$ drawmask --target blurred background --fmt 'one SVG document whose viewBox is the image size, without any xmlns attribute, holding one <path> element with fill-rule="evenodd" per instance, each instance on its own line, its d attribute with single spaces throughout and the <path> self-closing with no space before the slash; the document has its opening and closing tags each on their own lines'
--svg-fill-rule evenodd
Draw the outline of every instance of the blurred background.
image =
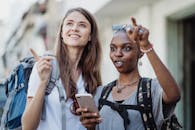
<svg viewBox="0 0 195 130">
<path fill-rule="evenodd" d="M 97 21 L 99 28 L 103 51 L 103 59 L 101 68 L 102 72 L 103 85 L 115 79 L 118 73 L 113 66 L 109 58 L 109 45 L 112 35 L 111 24 L 123 24 L 130 23 L 130 15 L 136 18 L 138 24 L 141 24 L 150 30 L 150 40 L 153 44 L 155 50 L 163 62 L 169 69 L 181 88 L 182 92 L 182 98 L 176 108 L 176 113 L 180 121 L 183 126 L 183 130 L 194 130 L 195 128 L 192 124 L 192 116 L 194 112 L 192 101 L 195 97 L 193 95 L 194 91 L 193 87 L 195 84 L 195 79 L 192 75 L 195 71 L 193 67 L 195 64 L 195 7 L 195 0 L 117 0 L 0 0 L 0 84 L 4 81 L 13 69 L 19 62 L 23 58 L 29 55 L 29 48 L 33 48 L 40 55 L 54 47 L 57 30 L 60 22 L 65 13 L 69 8 L 81 6 L 93 13 Z M 142 59 L 142 66 L 139 66 L 140 71 L 142 76 L 148 75 L 152 77 L 155 77 L 154 73 L 145 55 Z M 4 88 L 0 85 L 0 115 L 1 115 L 5 101 Z"/>
</svg>

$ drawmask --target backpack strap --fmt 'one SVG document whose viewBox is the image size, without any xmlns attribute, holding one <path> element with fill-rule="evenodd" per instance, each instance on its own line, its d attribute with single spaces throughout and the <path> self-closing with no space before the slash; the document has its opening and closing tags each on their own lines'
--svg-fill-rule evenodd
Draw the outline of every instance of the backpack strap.
<svg viewBox="0 0 195 130">
<path fill-rule="evenodd" d="M 118 103 L 114 103 L 107 100 L 108 97 L 110 92 L 111 92 L 112 88 L 116 85 L 116 81 L 118 80 L 114 80 L 114 81 L 108 84 L 103 88 L 99 101 L 99 107 L 98 105 L 99 112 L 103 106 L 103 105 L 107 105 L 111 107 L 113 110 L 117 111 L 122 118 L 123 118 L 124 122 L 125 130 L 127 130 L 127 127 L 130 123 L 130 121 L 128 117 L 126 116 L 128 116 L 128 112 L 122 107 Z"/>
<path fill-rule="evenodd" d="M 48 81 L 48 85 L 45 92 L 46 95 L 49 95 L 55 86 L 55 83 L 58 79 L 59 81 L 60 75 L 60 73 L 58 63 L 56 57 L 53 61 L 52 59 L 52 70 L 49 82 Z"/>
<path fill-rule="evenodd" d="M 139 81 L 137 96 L 137 103 L 139 106 L 143 106 L 144 108 L 148 108 L 143 111 L 140 111 L 143 123 L 146 130 L 157 130 L 156 123 L 155 123 L 153 114 L 152 109 L 152 105 L 151 88 L 151 82 L 152 80 L 148 78 L 142 78 L 140 83 Z"/>
<path fill-rule="evenodd" d="M 55 83 L 58 89 L 60 102 L 61 106 L 62 116 L 61 115 L 62 126 L 62 130 L 66 130 L 66 113 L 65 109 L 66 105 L 65 106 L 66 101 L 65 100 L 65 96 L 63 90 L 64 89 L 62 83 L 61 85 L 58 79 Z"/>
<path fill-rule="evenodd" d="M 62 123 L 62 130 L 66 130 L 66 115 L 65 110 L 66 104 L 65 106 L 66 101 L 65 97 L 66 98 L 63 91 L 64 91 L 64 88 L 62 84 L 61 85 L 59 78 L 60 80 L 60 74 L 58 62 L 56 58 L 53 60 L 52 61 L 52 70 L 49 82 L 48 83 L 48 87 L 46 89 L 46 93 L 44 94 L 49 95 L 55 86 L 56 86 L 58 90 L 60 103 L 61 105 L 62 115 L 61 119 Z M 45 115 L 46 110 L 44 110 L 43 113 L 42 118 L 46 118 L 45 117 L 46 113 Z M 49 55 L 52 56 L 54 55 Z"/>
<path fill-rule="evenodd" d="M 61 106 L 62 116 L 61 118 L 62 118 L 61 122 L 62 120 L 62 130 L 66 130 L 66 113 L 65 109 L 66 105 L 65 106 L 66 100 L 66 98 L 64 92 L 64 88 L 62 84 L 60 82 L 59 77 L 60 79 L 60 75 L 59 66 L 57 60 L 55 59 L 52 65 L 55 67 L 52 67 L 57 69 L 54 69 L 53 73 L 55 73 L 51 76 L 51 80 L 55 79 L 54 80 L 54 82 L 58 89 L 60 102 Z"/>
<path fill-rule="evenodd" d="M 66 130 L 66 115 L 65 111 L 66 113 L 65 109 L 66 105 L 65 106 L 66 101 L 64 92 L 64 88 L 62 84 L 61 84 L 59 79 L 60 77 L 59 65 L 58 64 L 57 59 L 53 59 L 55 60 L 52 60 L 52 73 L 50 78 L 50 82 L 48 84 L 48 90 L 50 91 L 54 88 L 51 86 L 56 86 L 58 90 L 59 96 L 61 107 L 62 115 L 61 119 L 62 123 L 62 130 Z"/>
<path fill-rule="evenodd" d="M 131 109 L 140 111 L 144 111 L 144 107 L 135 105 L 125 105 L 117 103 L 114 103 L 107 100 L 108 96 L 112 89 L 116 84 L 116 80 L 108 84 L 103 88 L 100 99 L 99 100 L 99 104 L 98 108 L 100 111 L 104 104 L 105 105 L 110 106 L 113 110 L 117 111 L 121 117 L 122 119 L 123 117 L 124 123 L 123 121 L 125 129 L 126 130 L 127 130 L 127 126 L 131 123 L 130 122 L 128 115 L 127 109 Z"/>
<path fill-rule="evenodd" d="M 144 112 L 147 108 L 142 107 L 144 106 L 134 105 L 126 105 L 109 101 L 105 99 L 102 99 L 104 103 L 103 105 L 105 105 L 110 106 L 113 110 L 117 111 L 119 115 L 123 118 L 125 130 L 127 130 L 128 125 L 130 125 L 130 122 L 127 110 L 128 109 L 136 110 L 140 112 Z"/>
<path fill-rule="evenodd" d="M 104 87 L 101 93 L 101 95 L 99 101 L 98 110 L 100 111 L 103 106 L 104 105 L 106 100 L 108 97 L 108 96 L 112 89 L 116 84 L 116 81 L 118 80 L 115 80 L 105 86 Z"/>
<path fill-rule="evenodd" d="M 151 87 L 151 79 L 147 78 L 141 78 L 139 84 L 138 83 L 137 96 L 137 105 L 125 105 L 108 101 L 109 100 L 106 100 L 114 85 L 115 87 L 116 83 L 116 80 L 110 83 L 103 88 L 100 99 L 99 100 L 99 110 L 104 106 L 102 105 L 107 105 L 111 107 L 114 111 L 115 109 L 123 119 L 124 120 L 124 124 L 125 130 L 127 130 L 127 125 L 131 124 L 130 123 L 130 121 L 128 115 L 127 109 L 130 109 L 139 111 L 141 115 L 144 126 L 146 130 L 157 130 L 153 115 L 152 110 L 152 106 Z"/>
<path fill-rule="evenodd" d="M 48 82 L 47 89 L 46 87 L 45 95 L 49 95 L 53 89 L 56 85 L 55 84 L 56 81 L 59 80 L 60 74 L 58 63 L 58 62 L 54 54 L 52 54 L 54 53 L 50 51 L 46 51 L 43 56 L 44 57 L 45 56 L 49 56 L 54 57 L 54 60 L 51 61 L 52 65 L 52 71 L 50 76 L 50 80 Z"/>
</svg>

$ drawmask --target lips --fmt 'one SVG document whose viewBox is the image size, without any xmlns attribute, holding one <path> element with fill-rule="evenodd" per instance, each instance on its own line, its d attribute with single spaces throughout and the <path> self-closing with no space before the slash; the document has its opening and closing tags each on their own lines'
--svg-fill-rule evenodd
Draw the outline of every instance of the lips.
<svg viewBox="0 0 195 130">
<path fill-rule="evenodd" d="M 75 39 L 80 38 L 80 35 L 76 34 L 69 34 L 68 36 L 71 38 Z"/>
<path fill-rule="evenodd" d="M 122 61 L 114 61 L 114 65 L 118 68 L 122 67 L 123 63 Z"/>
</svg>

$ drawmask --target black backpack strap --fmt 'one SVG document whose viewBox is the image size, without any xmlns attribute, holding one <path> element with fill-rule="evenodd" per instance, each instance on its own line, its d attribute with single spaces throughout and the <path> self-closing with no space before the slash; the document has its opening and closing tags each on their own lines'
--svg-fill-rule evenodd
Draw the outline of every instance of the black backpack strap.
<svg viewBox="0 0 195 130">
<path fill-rule="evenodd" d="M 130 121 L 129 116 L 127 110 L 128 109 L 136 110 L 139 111 L 143 111 L 141 112 L 145 111 L 145 108 L 141 106 L 135 105 L 126 105 L 117 103 L 111 102 L 105 99 L 102 99 L 104 103 L 104 105 L 110 106 L 113 110 L 117 111 L 119 115 L 123 118 L 125 130 L 127 130 L 127 126 L 130 125 Z"/>
<path fill-rule="evenodd" d="M 140 111 L 143 123 L 146 130 L 157 130 L 157 129 L 154 118 L 152 110 L 152 105 L 151 88 L 151 82 L 152 80 L 148 78 L 142 78 L 140 82 L 139 81 L 137 96 L 137 103 L 139 106 L 143 106 L 144 108 L 148 108 L 144 110 L 146 111 Z"/>
<path fill-rule="evenodd" d="M 127 109 L 131 109 L 140 111 L 144 111 L 144 107 L 136 105 L 125 105 L 117 103 L 114 103 L 107 100 L 108 96 L 112 89 L 116 84 L 116 80 L 108 84 L 103 88 L 100 99 L 99 100 L 99 104 L 98 108 L 100 111 L 104 104 L 105 105 L 110 106 L 113 110 L 117 111 L 122 118 L 123 118 L 125 130 L 127 130 L 127 126 L 131 123 L 130 122 L 128 115 Z"/>
<path fill-rule="evenodd" d="M 110 83 L 105 86 L 104 87 L 101 93 L 101 95 L 99 101 L 98 110 L 100 111 L 103 106 L 104 105 L 106 100 L 108 97 L 108 96 L 112 89 L 116 84 L 116 80 L 114 80 L 114 81 Z"/>
<path fill-rule="evenodd" d="M 116 80 L 110 83 L 103 88 L 100 99 L 99 100 L 99 110 L 104 106 L 102 105 L 107 105 L 111 107 L 114 111 L 115 109 L 123 119 L 124 120 L 124 124 L 125 130 L 127 130 L 127 126 L 131 123 L 130 122 L 128 115 L 127 109 L 138 110 L 141 114 L 141 115 L 145 129 L 148 130 L 157 130 L 153 115 L 152 110 L 152 106 L 151 87 L 151 79 L 146 78 L 142 78 L 139 83 L 138 85 L 137 94 L 137 105 L 125 105 L 117 103 L 109 102 L 111 101 L 106 100 L 113 87 L 116 85 Z"/>
</svg>

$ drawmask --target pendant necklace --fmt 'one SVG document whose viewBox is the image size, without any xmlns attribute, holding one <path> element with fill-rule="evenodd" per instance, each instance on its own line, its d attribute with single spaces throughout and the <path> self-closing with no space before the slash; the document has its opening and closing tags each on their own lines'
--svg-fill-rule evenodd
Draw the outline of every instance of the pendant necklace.
<svg viewBox="0 0 195 130">
<path fill-rule="evenodd" d="M 117 93 L 121 93 L 123 89 L 127 87 L 127 86 L 131 86 L 135 84 L 139 81 L 139 79 L 135 81 L 134 81 L 131 83 L 123 85 L 119 85 L 119 84 L 118 80 L 116 86 L 117 90 Z"/>
</svg>

